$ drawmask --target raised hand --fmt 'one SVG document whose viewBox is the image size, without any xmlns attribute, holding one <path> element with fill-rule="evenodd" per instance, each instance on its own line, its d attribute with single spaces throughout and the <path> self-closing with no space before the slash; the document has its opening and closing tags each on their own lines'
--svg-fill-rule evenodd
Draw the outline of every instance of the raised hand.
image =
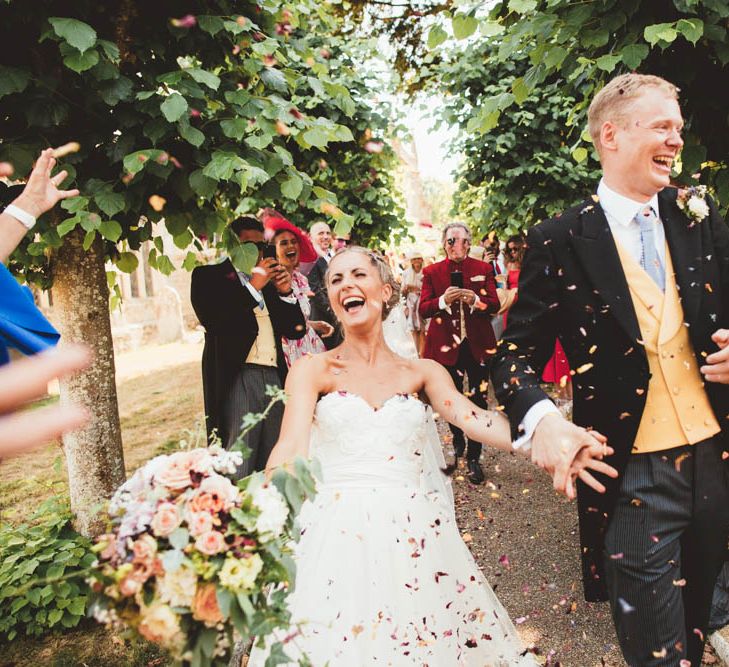
<svg viewBox="0 0 729 667">
<path fill-rule="evenodd" d="M 78 189 L 66 190 L 59 190 L 58 186 L 68 177 L 65 169 L 54 176 L 50 176 L 57 161 L 53 157 L 54 149 L 50 148 L 43 151 L 37 161 L 31 173 L 24 190 L 13 203 L 36 218 L 54 207 L 60 200 L 79 195 Z"/>
</svg>

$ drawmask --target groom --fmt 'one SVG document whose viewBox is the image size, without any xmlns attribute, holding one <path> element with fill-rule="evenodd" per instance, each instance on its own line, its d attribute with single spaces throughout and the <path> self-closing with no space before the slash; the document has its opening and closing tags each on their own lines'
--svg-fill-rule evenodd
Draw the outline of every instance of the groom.
<svg viewBox="0 0 729 667">
<path fill-rule="evenodd" d="M 531 228 L 520 277 L 519 294 L 492 366 L 496 393 L 510 419 L 516 444 L 531 442 L 533 460 L 555 475 L 555 488 L 573 494 L 567 465 L 592 436 L 579 433 L 576 426 L 591 427 L 604 434 L 616 453 L 606 460 L 621 473 L 617 480 L 601 478 L 608 491 L 602 496 L 578 481 L 578 506 L 586 600 L 609 600 L 623 655 L 630 665 L 700 665 L 714 582 L 725 557 L 729 522 L 729 493 L 724 460 L 728 457 L 725 427 L 729 413 L 729 345 L 729 232 L 711 200 L 699 193 L 692 199 L 670 186 L 671 165 L 681 150 L 683 124 L 676 87 L 659 77 L 628 73 L 612 80 L 595 96 L 588 113 L 589 129 L 604 172 L 595 196 L 556 218 Z M 558 336 L 574 371 L 574 425 L 564 420 L 538 386 L 543 368 Z"/>
</svg>

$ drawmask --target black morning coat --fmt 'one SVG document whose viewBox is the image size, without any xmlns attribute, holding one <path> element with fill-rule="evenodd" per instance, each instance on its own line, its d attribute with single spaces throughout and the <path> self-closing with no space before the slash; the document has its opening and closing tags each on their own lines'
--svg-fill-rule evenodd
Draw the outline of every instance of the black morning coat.
<svg viewBox="0 0 729 667">
<path fill-rule="evenodd" d="M 219 264 L 196 267 L 192 272 L 191 293 L 192 306 L 200 322 L 205 329 L 205 341 L 202 359 L 203 391 L 208 438 L 216 428 L 222 443 L 228 442 L 228 434 L 221 420 L 225 400 L 258 334 L 258 326 L 254 310 L 258 305 L 248 288 L 244 287 L 231 261 L 227 259 Z M 299 339 L 305 334 L 305 320 L 298 303 L 291 304 L 281 299 L 274 285 L 270 282 L 263 288 L 262 293 L 272 322 L 277 353 L 277 368 L 283 385 L 287 371 L 280 338 Z"/>
<path fill-rule="evenodd" d="M 560 339 L 573 373 L 573 420 L 577 425 L 593 428 L 605 435 L 615 454 L 604 460 L 622 473 L 629 458 L 645 404 L 650 374 L 649 366 L 627 282 L 605 214 L 595 197 L 529 230 L 528 247 L 520 273 L 519 298 L 510 311 L 507 325 L 493 362 L 492 373 L 497 397 L 508 413 L 514 440 L 527 409 L 546 396 L 538 386 L 544 367 L 554 350 L 556 336 Z M 718 328 L 729 328 L 729 232 L 714 203 L 707 197 L 711 213 L 700 222 L 692 222 L 677 204 L 677 189 L 668 187 L 659 193 L 659 210 L 674 268 L 685 321 L 699 366 L 704 365 L 705 357 L 718 349 L 710 337 Z M 588 601 L 607 600 L 603 566 L 603 539 L 621 480 L 595 475 L 608 489 L 604 495 L 598 494 L 578 480 L 578 508 L 585 596 Z M 729 417 L 729 386 L 707 382 L 705 388 L 718 423 L 723 427 Z"/>
</svg>

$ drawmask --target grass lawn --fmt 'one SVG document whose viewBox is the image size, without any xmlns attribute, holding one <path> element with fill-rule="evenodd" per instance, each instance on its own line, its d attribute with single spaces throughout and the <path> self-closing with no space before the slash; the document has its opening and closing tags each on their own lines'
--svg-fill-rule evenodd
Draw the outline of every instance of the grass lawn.
<svg viewBox="0 0 729 667">
<path fill-rule="evenodd" d="M 200 363 L 196 361 L 170 367 L 117 383 L 126 468 L 129 474 L 152 456 L 177 448 L 178 441 L 202 435 L 201 424 L 203 409 Z M 41 639 L 18 638 L 8 646 L 0 646 L 0 667 L 43 665 L 55 667 L 162 667 L 167 662 L 157 649 L 145 642 L 130 642 L 111 633 L 91 620 L 73 631 L 51 634 Z M 67 490 L 67 479 L 62 451 L 57 443 L 30 454 L 3 462 L 0 468 L 0 510 L 3 520 L 21 521 L 36 508 L 42 499 Z"/>
</svg>

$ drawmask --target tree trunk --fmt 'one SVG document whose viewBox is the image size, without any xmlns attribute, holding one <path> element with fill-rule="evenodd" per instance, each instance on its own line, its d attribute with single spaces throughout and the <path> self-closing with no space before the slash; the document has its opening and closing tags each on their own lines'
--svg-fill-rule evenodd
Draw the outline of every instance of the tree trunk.
<svg viewBox="0 0 729 667">
<path fill-rule="evenodd" d="M 65 238 L 63 246 L 58 250 L 53 267 L 54 319 L 62 336 L 61 342 L 83 343 L 92 349 L 94 356 L 93 364 L 84 372 L 61 381 L 61 403 L 73 403 L 85 406 L 92 413 L 87 427 L 63 437 L 63 444 L 68 468 L 71 508 L 75 515 L 75 528 L 87 537 L 97 535 L 103 528 L 103 520 L 99 512 L 101 505 L 125 479 L 124 463 L 115 379 L 115 368 L 109 309 L 109 295 L 101 240 L 98 236 L 87 252 L 82 247 L 84 232 L 77 228 Z"/>
</svg>

